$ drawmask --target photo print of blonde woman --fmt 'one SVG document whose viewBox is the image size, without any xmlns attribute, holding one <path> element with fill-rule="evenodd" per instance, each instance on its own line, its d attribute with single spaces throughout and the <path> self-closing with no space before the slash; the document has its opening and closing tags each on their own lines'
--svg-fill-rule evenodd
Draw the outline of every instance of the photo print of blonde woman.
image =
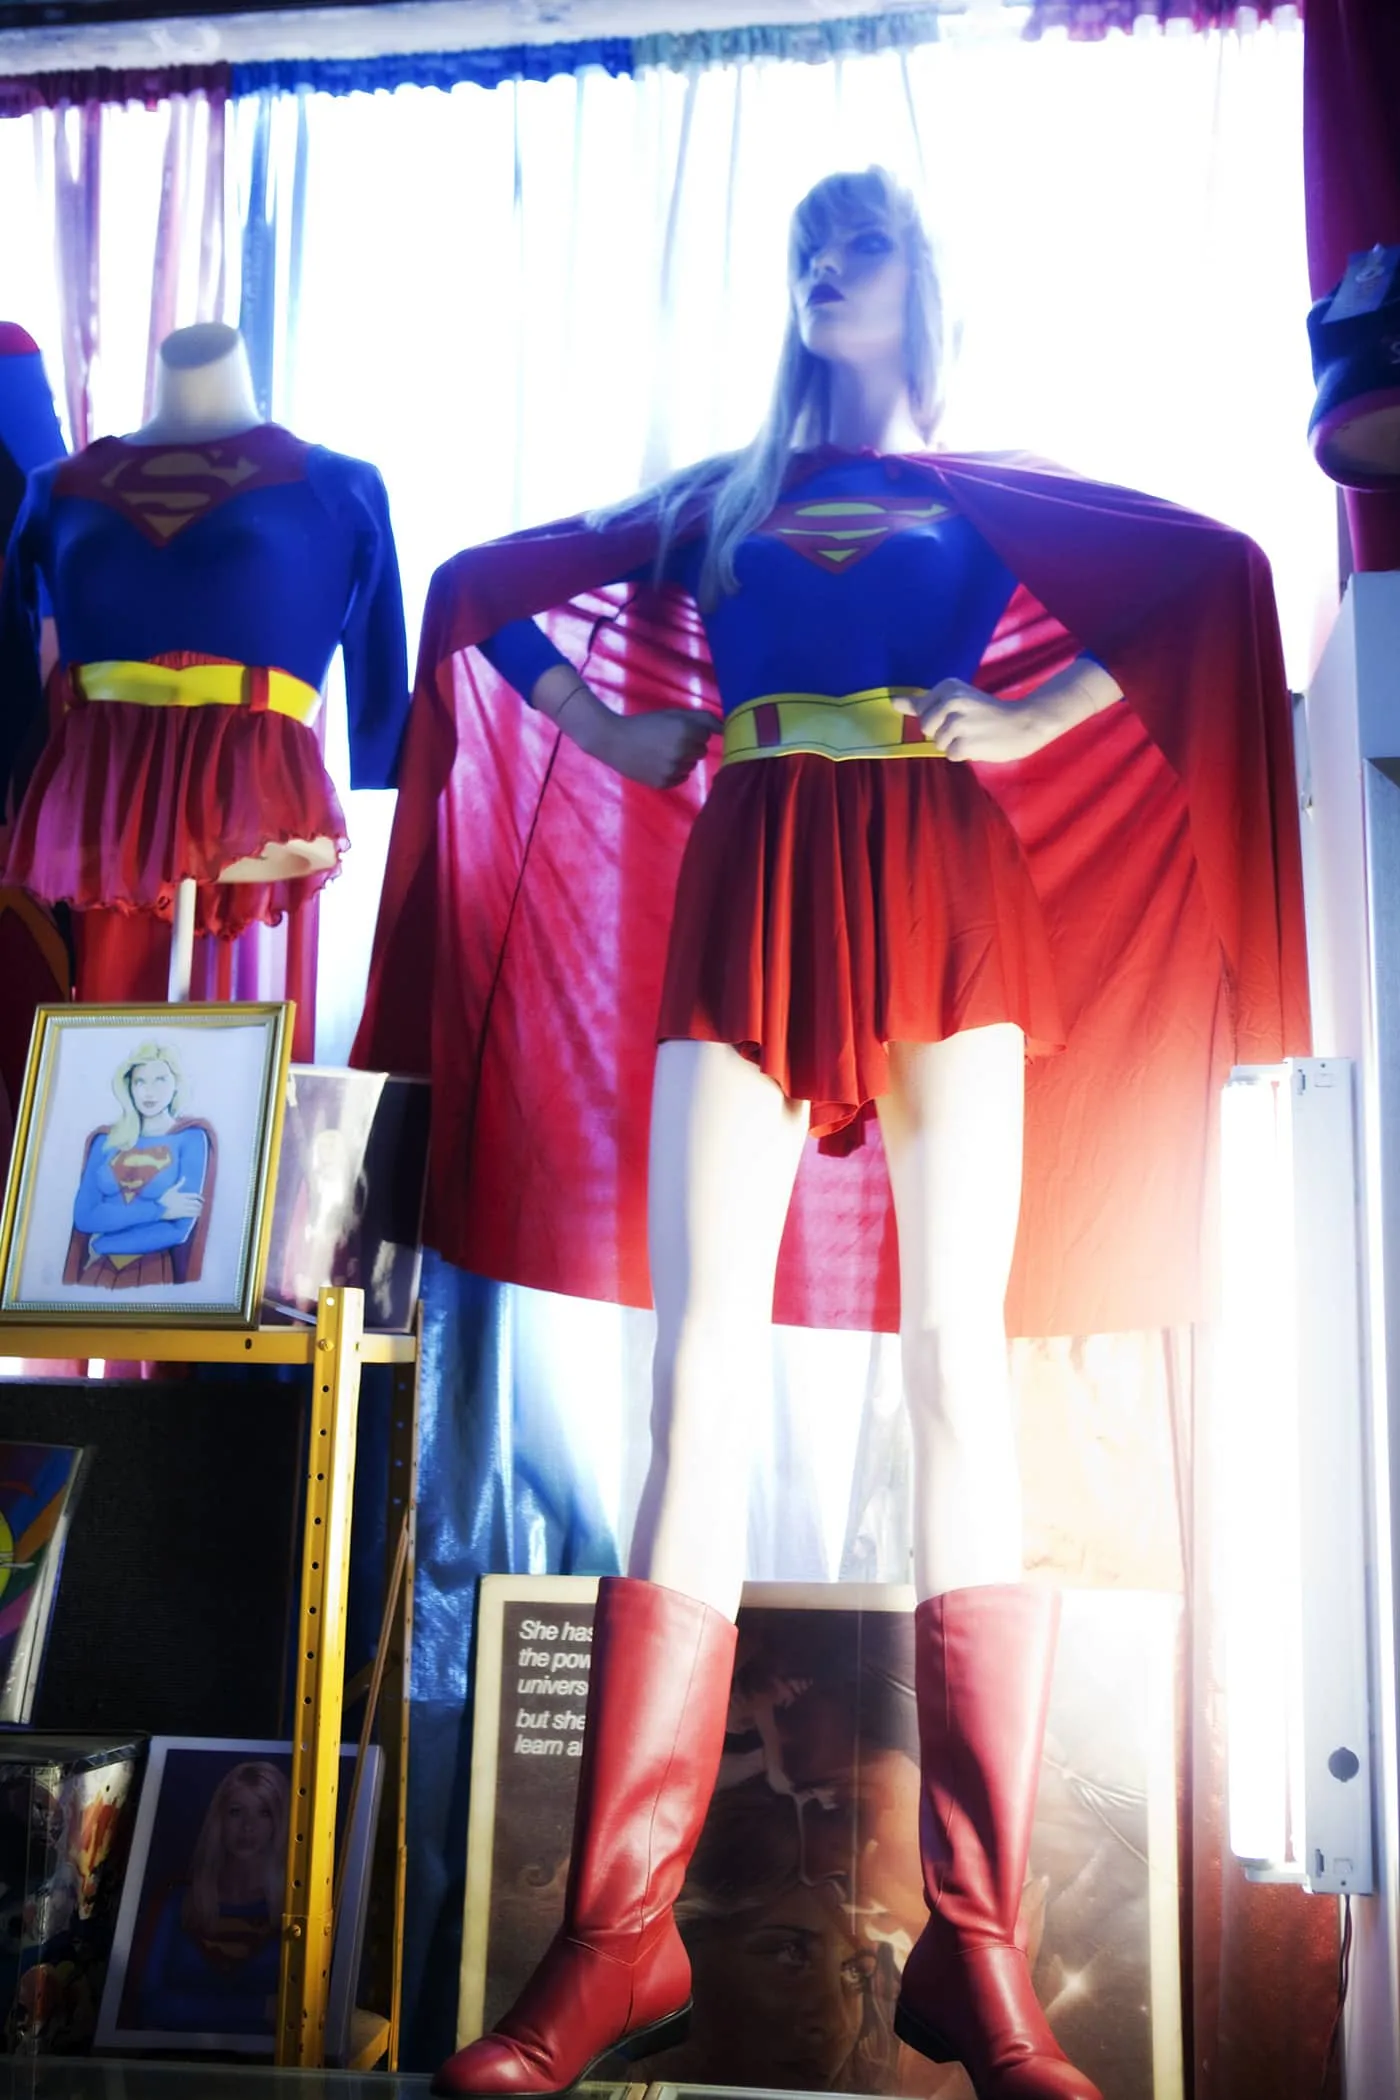
<svg viewBox="0 0 1400 2100">
<path fill-rule="evenodd" d="M 156 1736 L 151 1744 L 96 2035 L 99 2048 L 270 2056 L 274 2049 L 288 1836 L 291 1750 L 287 1743 Z M 345 1878 L 337 1887 L 336 1924 L 326 2028 L 327 2057 L 334 2062 L 345 2053 L 362 1948 L 368 1893 L 368 1869 L 380 1792 L 382 1753 L 371 1745 L 344 1856 Z M 351 1799 L 356 1747 L 347 1744 L 341 1751 L 338 1849 Z"/>
</svg>

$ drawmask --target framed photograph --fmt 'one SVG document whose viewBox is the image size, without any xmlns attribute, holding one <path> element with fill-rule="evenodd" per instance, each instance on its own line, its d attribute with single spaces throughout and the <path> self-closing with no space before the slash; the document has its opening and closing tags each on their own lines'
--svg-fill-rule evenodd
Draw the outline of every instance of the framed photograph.
<svg viewBox="0 0 1400 2100">
<path fill-rule="evenodd" d="M 919 1788 L 911 1591 L 869 1585 L 746 1585 L 725 1744 L 716 1791 L 675 1912 L 693 1967 L 694 2010 L 688 2040 L 632 2072 L 681 2093 L 693 2087 L 899 2094 L 920 2100 L 973 2100 L 961 2067 L 934 2064 L 897 2042 L 892 2019 L 903 1963 L 925 1917 L 917 1839 Z M 1067 1591 L 1022 1916 L 1035 1987 L 1065 2050 L 1110 2100 L 1182 2100 L 1174 1705 L 1179 1598 L 1169 1593 Z M 485 1577 L 481 1583 L 459 2029 L 463 2043 L 490 2026 L 518 1994 L 561 1919 L 582 1743 L 596 1583 L 588 1578 Z"/>
<path fill-rule="evenodd" d="M 260 1297 L 289 1056 L 291 1006 L 283 1003 L 39 1007 L 36 1016 L 0 1225 L 0 1320 L 253 1325 Z"/>
<path fill-rule="evenodd" d="M 274 2047 L 290 1793 L 291 1747 L 288 1743 L 156 1736 L 151 1743 L 96 2032 L 98 2049 L 271 2056 Z M 382 1752 L 371 1745 L 338 1887 L 326 2027 L 326 2055 L 332 2063 L 346 2057 L 363 1944 L 374 1833 L 382 1775 Z M 341 1852 L 357 1750 L 342 1746 L 336 1858 Z"/>
<path fill-rule="evenodd" d="M 315 1322 L 318 1290 L 327 1285 L 362 1287 L 365 1294 L 365 1325 L 369 1329 L 403 1331 L 411 1326 L 420 1283 L 422 1226 L 429 1128 L 429 1087 L 423 1080 L 338 1068 L 292 1065 L 289 1074 L 264 1292 L 267 1306 L 298 1319 Z"/>
</svg>

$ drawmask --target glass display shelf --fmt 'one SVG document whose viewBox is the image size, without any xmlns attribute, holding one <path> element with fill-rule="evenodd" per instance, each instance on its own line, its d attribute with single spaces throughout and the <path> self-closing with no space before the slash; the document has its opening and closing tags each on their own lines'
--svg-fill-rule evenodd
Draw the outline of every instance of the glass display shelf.
<svg viewBox="0 0 1400 2100">
<path fill-rule="evenodd" d="M 426 2100 L 431 2082 L 429 2075 L 372 2071 L 278 2069 L 271 2065 L 49 2057 L 0 2057 L 0 2100 Z M 642 2100 L 645 2094 L 672 2096 L 678 2089 L 593 2081 L 576 2089 L 590 2100 Z M 685 2088 L 686 2093 L 720 2093 L 719 2088 Z M 798 2100 L 798 2096 L 784 2095 L 781 2100 Z"/>
</svg>

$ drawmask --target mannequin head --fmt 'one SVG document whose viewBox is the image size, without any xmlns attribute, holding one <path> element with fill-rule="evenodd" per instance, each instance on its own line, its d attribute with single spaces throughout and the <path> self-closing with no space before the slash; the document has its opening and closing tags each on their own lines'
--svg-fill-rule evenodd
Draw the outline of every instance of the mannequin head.
<svg viewBox="0 0 1400 2100">
<path fill-rule="evenodd" d="M 755 442 L 737 455 L 717 480 L 709 468 L 710 528 L 700 587 L 702 605 L 738 587 L 733 561 L 740 541 L 772 510 L 793 452 L 831 442 L 909 452 L 928 447 L 941 410 L 943 311 L 931 246 L 912 195 L 881 167 L 824 177 L 798 204 L 790 224 L 787 262 L 788 314 L 769 411 Z M 693 470 L 677 475 L 660 496 L 663 547 L 699 484 Z"/>
<path fill-rule="evenodd" d="M 791 444 L 814 444 L 830 438 L 830 383 L 834 366 L 866 371 L 894 368 L 906 392 L 910 413 L 925 442 L 931 435 L 939 414 L 943 322 L 941 296 L 930 244 L 912 195 L 880 167 L 826 177 L 797 205 L 789 229 L 788 278 L 792 298 L 769 421 L 789 430 Z"/>
<path fill-rule="evenodd" d="M 133 435 L 133 442 L 152 443 L 211 441 L 243 432 L 263 420 L 256 402 L 246 346 L 240 332 L 224 323 L 201 323 L 172 332 L 160 344 L 157 357 L 152 418 Z"/>
<path fill-rule="evenodd" d="M 199 323 L 174 331 L 162 340 L 157 354 L 161 366 L 180 372 L 200 370 L 244 351 L 243 339 L 237 330 L 225 323 Z"/>
</svg>

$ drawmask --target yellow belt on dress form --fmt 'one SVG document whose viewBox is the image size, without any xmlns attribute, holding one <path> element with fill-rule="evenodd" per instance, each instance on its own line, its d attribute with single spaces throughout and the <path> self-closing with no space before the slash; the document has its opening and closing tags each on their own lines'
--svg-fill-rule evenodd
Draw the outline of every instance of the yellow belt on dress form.
<svg viewBox="0 0 1400 2100">
<path fill-rule="evenodd" d="M 87 701 L 121 702 L 154 707 L 193 707 L 217 705 L 281 713 L 309 725 L 320 707 L 319 690 L 281 670 L 225 662 L 172 666 L 155 663 L 118 660 L 70 666 L 69 675 L 76 696 Z"/>
<path fill-rule="evenodd" d="M 895 708 L 895 699 L 917 698 L 923 689 L 881 687 L 844 695 L 785 693 L 754 697 L 725 717 L 723 727 L 723 764 L 795 753 L 807 753 L 837 760 L 851 758 L 939 758 L 945 755 L 922 734 L 917 718 Z"/>
</svg>

